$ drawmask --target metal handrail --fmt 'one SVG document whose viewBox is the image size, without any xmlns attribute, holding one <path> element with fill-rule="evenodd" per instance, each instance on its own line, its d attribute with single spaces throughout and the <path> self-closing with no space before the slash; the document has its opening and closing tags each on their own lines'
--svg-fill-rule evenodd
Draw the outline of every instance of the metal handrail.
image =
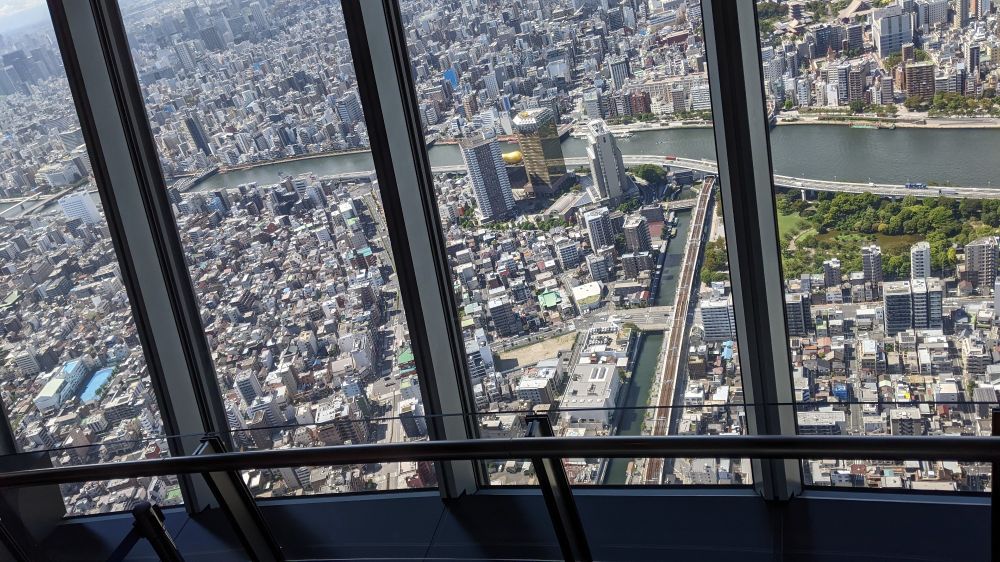
<svg viewBox="0 0 1000 562">
<path fill-rule="evenodd" d="M 109 463 L 12 471 L 0 474 L 0 487 L 27 486 L 218 471 L 308 466 L 325 466 L 407 461 L 430 461 L 584 457 L 599 458 L 710 458 L 715 457 L 773 459 L 841 459 L 902 460 L 906 459 L 1000 462 L 1000 437 L 970 437 L 930 436 L 908 437 L 847 436 L 609 436 L 605 437 L 547 437 L 442 441 L 349 445 L 236 452 Z"/>
</svg>

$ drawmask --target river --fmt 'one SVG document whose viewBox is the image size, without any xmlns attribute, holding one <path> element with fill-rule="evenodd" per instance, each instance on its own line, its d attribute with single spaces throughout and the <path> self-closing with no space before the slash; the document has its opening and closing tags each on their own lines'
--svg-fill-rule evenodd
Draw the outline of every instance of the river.
<svg viewBox="0 0 1000 562">
<path fill-rule="evenodd" d="M 815 125 L 789 125 L 774 128 L 771 132 L 772 156 L 776 173 L 790 176 L 859 182 L 904 183 L 908 181 L 951 183 L 964 186 L 990 186 L 995 174 L 994 163 L 1000 161 L 1000 129 L 920 129 L 904 128 L 892 130 L 853 129 L 845 126 Z M 196 190 L 214 190 L 251 182 L 263 184 L 275 183 L 281 176 L 314 173 L 320 176 L 343 172 L 370 170 L 374 167 L 369 153 L 353 153 L 266 164 L 210 177 L 197 186 Z M 675 155 L 684 157 L 715 159 L 714 140 L 711 129 L 672 129 L 668 130 L 637 132 L 629 139 L 619 139 L 619 146 L 624 155 Z M 456 145 L 436 145 L 428 151 L 432 165 L 458 165 L 463 163 Z M 565 157 L 585 157 L 586 141 L 569 137 L 562 144 Z M 517 145 L 503 144 L 503 151 L 514 150 Z"/>
</svg>

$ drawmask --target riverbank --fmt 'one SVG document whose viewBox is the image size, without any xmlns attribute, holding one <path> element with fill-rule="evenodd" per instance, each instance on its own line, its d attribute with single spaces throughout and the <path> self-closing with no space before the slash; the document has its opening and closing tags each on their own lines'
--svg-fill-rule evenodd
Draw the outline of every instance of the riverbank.
<svg viewBox="0 0 1000 562">
<path fill-rule="evenodd" d="M 219 168 L 217 172 L 222 174 L 256 168 L 267 165 L 279 165 L 284 163 L 288 163 L 323 158 L 361 154 L 370 154 L 372 150 L 365 148 L 312 153 L 280 158 L 262 162 L 241 164 Z"/>
<path fill-rule="evenodd" d="M 613 133 L 636 133 L 684 129 L 710 129 L 714 126 L 712 121 L 699 121 L 687 123 L 683 122 L 659 123 L 655 124 L 647 123 L 637 123 L 625 125 L 608 125 L 608 129 Z"/>
<path fill-rule="evenodd" d="M 572 123 L 560 125 L 558 130 L 560 139 L 563 141 L 570 136 L 578 125 L 576 122 Z M 458 139 L 453 137 L 438 137 L 432 142 L 427 145 L 427 149 L 431 148 L 434 144 L 447 145 L 458 145 Z M 517 135 L 513 134 L 510 135 L 503 135 L 497 136 L 497 140 L 501 143 L 514 144 L 518 144 Z"/>
<path fill-rule="evenodd" d="M 994 118 L 950 118 L 932 117 L 903 120 L 898 118 L 861 115 L 844 114 L 835 119 L 819 117 L 814 118 L 804 117 L 795 117 L 783 119 L 779 116 L 776 122 L 776 126 L 834 126 L 849 127 L 858 123 L 873 124 L 879 124 L 881 129 L 1000 129 L 1000 119 Z"/>
</svg>

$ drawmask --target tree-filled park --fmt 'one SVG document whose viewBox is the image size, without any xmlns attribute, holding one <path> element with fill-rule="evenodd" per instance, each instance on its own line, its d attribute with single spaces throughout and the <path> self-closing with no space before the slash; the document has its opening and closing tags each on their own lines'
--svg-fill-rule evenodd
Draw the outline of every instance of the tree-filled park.
<svg viewBox="0 0 1000 562">
<path fill-rule="evenodd" d="M 944 276 L 953 274 L 958 252 L 966 243 L 979 237 L 1000 234 L 1000 200 L 988 200 L 908 196 L 898 201 L 871 194 L 819 193 L 815 199 L 802 200 L 799 190 L 792 190 L 778 194 L 776 199 L 782 255 L 783 271 L 786 278 L 795 278 L 804 273 L 821 273 L 823 260 L 839 258 L 844 272 L 861 270 L 860 247 L 874 242 L 880 245 L 883 256 L 884 275 L 887 280 L 909 278 L 909 251 L 912 244 L 922 240 L 929 241 L 934 275 Z M 706 281 L 725 279 L 729 274 L 724 245 L 708 245 L 703 265 L 702 279 Z"/>
</svg>

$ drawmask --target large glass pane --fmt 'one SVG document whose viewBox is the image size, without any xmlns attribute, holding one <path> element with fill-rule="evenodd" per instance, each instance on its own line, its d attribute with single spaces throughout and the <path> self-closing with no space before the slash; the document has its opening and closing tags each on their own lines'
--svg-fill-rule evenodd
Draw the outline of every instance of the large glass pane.
<svg viewBox="0 0 1000 562">
<path fill-rule="evenodd" d="M 0 279 L 2 328 L 0 390 L 19 451 L 40 453 L 32 463 L 63 465 L 110 462 L 167 456 L 168 448 L 118 261 L 92 173 L 92 168 L 45 3 L 0 1 L 0 240 Z M 176 478 L 140 478 L 111 482 L 96 482 L 62 487 L 68 515 L 127 510 L 137 502 L 147 500 L 166 505 L 182 502 Z"/>
<path fill-rule="evenodd" d="M 400 423 L 400 419 L 423 420 L 423 407 L 380 198 L 368 148 L 367 131 L 339 1 L 274 2 L 268 1 L 187 2 L 122 2 L 123 17 L 181 237 L 232 430 L 238 433 L 238 447 L 277 448 L 426 439 L 427 423 Z M 337 477 L 308 486 L 308 471 L 266 471 L 254 474 L 252 489 L 267 496 L 345 490 Z M 383 469 L 360 465 L 352 482 L 372 482 L 363 489 L 429 484 L 433 479 L 384 478 Z"/>
<path fill-rule="evenodd" d="M 996 20 L 989 2 L 921 1 L 757 3 L 765 87 L 773 129 L 770 134 L 794 384 L 799 434 L 886 435 L 988 435 L 1000 369 L 996 356 L 997 270 L 1000 210 L 992 184 L 998 144 L 995 80 Z M 808 461 L 803 465 L 806 483 L 930 490 L 985 490 L 990 484 L 982 467 L 969 462 Z"/>
<path fill-rule="evenodd" d="M 745 424 L 724 235 L 710 159 L 715 159 L 699 2 L 497 2 L 416 0 L 401 2 L 411 64 L 428 145 L 476 405 L 483 437 L 504 437 L 523 425 L 523 414 L 539 408 L 551 411 L 557 435 L 742 434 Z M 653 459 L 632 475 L 628 460 L 579 459 L 566 464 L 575 482 L 656 484 L 685 481 L 676 464 Z M 522 484 L 523 474 L 493 465 L 492 482 Z"/>
</svg>

